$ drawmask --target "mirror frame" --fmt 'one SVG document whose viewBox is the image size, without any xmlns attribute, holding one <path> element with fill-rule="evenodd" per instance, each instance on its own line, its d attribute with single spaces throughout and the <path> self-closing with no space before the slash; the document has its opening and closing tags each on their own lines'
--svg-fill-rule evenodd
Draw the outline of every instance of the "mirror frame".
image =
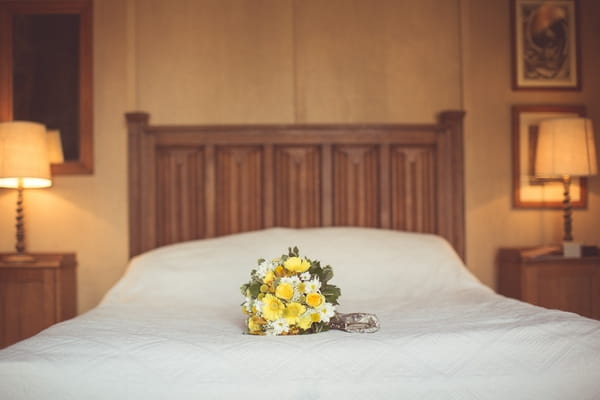
<svg viewBox="0 0 600 400">
<path fill-rule="evenodd" d="M 92 90 L 92 0 L 38 1 L 20 0 L 0 1 L 0 121 L 11 121 L 13 117 L 13 93 L 12 86 L 13 78 L 12 25 L 13 15 L 42 14 L 76 14 L 80 16 L 79 42 L 80 50 L 79 68 L 80 72 L 79 81 L 79 160 L 69 160 L 59 164 L 52 164 L 52 173 L 60 175 L 77 174 L 93 174 L 93 113 Z"/>
</svg>

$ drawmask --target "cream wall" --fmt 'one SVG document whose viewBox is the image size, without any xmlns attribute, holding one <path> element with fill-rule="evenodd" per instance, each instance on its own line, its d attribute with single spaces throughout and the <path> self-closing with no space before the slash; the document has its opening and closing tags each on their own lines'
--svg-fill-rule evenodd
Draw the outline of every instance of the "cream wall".
<svg viewBox="0 0 600 400">
<path fill-rule="evenodd" d="M 509 1 L 499 0 L 490 1 L 460 0 L 463 33 L 462 52 L 464 61 L 463 76 L 464 107 L 467 111 L 465 130 L 466 196 L 467 222 L 467 256 L 469 268 L 487 284 L 493 286 L 495 279 L 494 255 L 500 246 L 524 246 L 561 242 L 563 228 L 561 211 L 512 209 L 511 108 L 512 104 L 586 104 L 588 114 L 596 124 L 597 147 L 600 141 L 600 80 L 597 73 L 600 69 L 600 3 L 596 0 L 580 0 L 583 90 L 579 92 L 565 91 L 511 91 L 511 82 Z M 573 232 L 575 239 L 587 244 L 600 245 L 600 176 L 588 180 L 588 209 L 573 211 Z"/>
<path fill-rule="evenodd" d="M 600 101 L 594 74 L 600 62 L 593 50 L 599 47 L 600 33 L 594 22 L 600 20 L 600 6 L 593 0 L 583 0 L 584 91 L 570 94 L 510 92 L 508 1 L 447 0 L 96 0 L 94 8 L 94 42 L 95 172 L 92 176 L 58 176 L 52 189 L 25 192 L 28 242 L 30 251 L 76 251 L 79 259 L 79 311 L 93 307 L 123 272 L 127 259 L 126 175 L 124 111 L 148 110 L 154 123 L 431 122 L 438 110 L 463 108 L 467 110 L 465 146 L 468 266 L 484 283 L 494 286 L 494 254 L 499 246 L 543 243 L 560 238 L 560 213 L 510 209 L 510 105 L 516 102 L 586 102 L 591 117 L 600 122 Z M 596 226 L 600 219 L 600 180 L 590 180 L 590 210 L 575 212 L 575 235 L 589 243 L 600 244 Z M 5 190 L 0 193 L 1 250 L 12 250 L 15 192 Z"/>
</svg>

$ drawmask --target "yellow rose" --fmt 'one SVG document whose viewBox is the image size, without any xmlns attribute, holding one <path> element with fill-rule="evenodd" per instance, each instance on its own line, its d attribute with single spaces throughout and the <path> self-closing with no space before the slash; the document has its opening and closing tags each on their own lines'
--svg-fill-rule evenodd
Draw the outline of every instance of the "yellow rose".
<svg viewBox="0 0 600 400">
<path fill-rule="evenodd" d="M 275 291 L 275 295 L 280 298 L 285 300 L 289 300 L 293 297 L 294 291 L 293 286 L 289 283 L 280 283 L 277 287 Z"/>
<path fill-rule="evenodd" d="M 271 270 L 267 272 L 263 280 L 263 283 L 268 284 L 272 282 L 275 276 L 274 275 L 273 270 L 272 272 Z"/>
<path fill-rule="evenodd" d="M 312 325 L 313 322 L 310 315 L 309 315 L 306 314 L 299 318 L 298 325 L 301 329 L 305 330 L 309 329 Z"/>
<path fill-rule="evenodd" d="M 262 325 L 265 321 L 262 318 L 254 316 L 250 318 L 248 318 L 248 320 L 247 325 L 250 333 L 255 333 L 261 331 Z"/>
<path fill-rule="evenodd" d="M 282 317 L 285 307 L 283 303 L 279 299 L 274 296 L 270 294 L 266 294 L 261 302 L 263 302 L 262 311 L 263 315 L 267 320 L 272 321 L 276 320 Z"/>
<path fill-rule="evenodd" d="M 285 270 L 282 265 L 278 265 L 275 269 L 275 274 L 277 277 L 281 277 L 285 276 Z"/>
<path fill-rule="evenodd" d="M 290 257 L 284 262 L 284 267 L 290 271 L 300 273 L 307 271 L 310 267 L 310 263 L 306 260 L 299 257 Z"/>
<path fill-rule="evenodd" d="M 306 295 L 306 303 L 310 306 L 314 308 L 320 306 L 323 302 L 323 297 L 322 295 L 318 293 L 313 292 Z"/>
<path fill-rule="evenodd" d="M 287 305 L 284 311 L 283 316 L 287 321 L 289 325 L 296 324 L 300 315 L 306 311 L 306 307 L 298 303 L 291 303 Z"/>
</svg>

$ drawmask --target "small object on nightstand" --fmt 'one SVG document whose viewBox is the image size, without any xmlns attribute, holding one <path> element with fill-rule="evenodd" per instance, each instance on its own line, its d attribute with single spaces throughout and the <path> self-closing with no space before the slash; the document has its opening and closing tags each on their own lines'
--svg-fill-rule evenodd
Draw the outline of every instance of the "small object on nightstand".
<svg viewBox="0 0 600 400">
<path fill-rule="evenodd" d="M 532 248 L 503 248 L 498 252 L 498 292 L 503 295 L 544 307 L 577 313 L 583 316 L 600 320 L 600 257 L 567 258 L 560 255 L 547 255 L 535 257 L 530 257 Z"/>
<path fill-rule="evenodd" d="M 569 242 L 565 241 L 563 244 L 563 256 L 566 258 L 581 258 L 582 254 L 582 247 L 581 243 L 577 242 Z"/>
<path fill-rule="evenodd" d="M 30 262 L 7 262 L 9 254 L 0 254 L 0 349 L 29 337 L 58 322 L 74 317 L 77 311 L 76 282 L 76 259 L 73 253 L 34 253 L 35 260 Z"/>
</svg>

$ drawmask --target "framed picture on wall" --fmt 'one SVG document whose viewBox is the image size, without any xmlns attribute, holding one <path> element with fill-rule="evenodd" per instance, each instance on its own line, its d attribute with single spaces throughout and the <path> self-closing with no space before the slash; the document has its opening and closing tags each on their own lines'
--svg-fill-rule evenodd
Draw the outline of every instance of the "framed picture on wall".
<svg viewBox="0 0 600 400">
<path fill-rule="evenodd" d="M 532 89 L 577 90 L 581 89 L 580 56 L 578 33 L 578 0 L 511 0 L 512 4 L 511 8 L 513 64 L 513 89 L 518 90 Z"/>
<path fill-rule="evenodd" d="M 513 105 L 512 110 L 513 171 L 513 208 L 562 208 L 563 192 L 563 180 L 535 178 L 534 174 L 535 156 L 537 141 L 537 128 L 541 120 L 552 118 L 585 116 L 585 106 L 581 105 Z M 573 208 L 585 208 L 587 204 L 586 178 L 573 178 L 570 188 L 571 204 Z"/>
</svg>

